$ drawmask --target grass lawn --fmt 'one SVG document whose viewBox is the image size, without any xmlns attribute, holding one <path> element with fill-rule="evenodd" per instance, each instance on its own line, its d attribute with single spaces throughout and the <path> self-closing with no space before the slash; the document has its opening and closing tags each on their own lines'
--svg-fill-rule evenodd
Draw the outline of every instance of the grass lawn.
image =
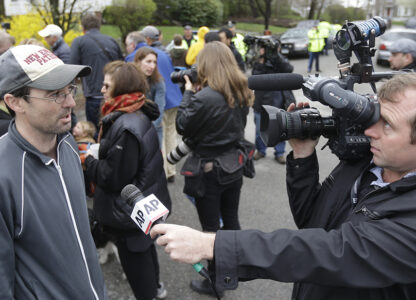
<svg viewBox="0 0 416 300">
<path fill-rule="evenodd" d="M 167 44 L 173 39 L 173 35 L 177 33 L 183 35 L 183 26 L 157 26 L 157 28 L 161 30 L 163 34 L 163 44 Z M 257 34 L 262 35 L 264 29 L 264 25 L 260 24 L 242 23 L 237 23 L 237 29 L 244 32 Z M 121 41 L 121 35 L 120 31 L 117 26 L 109 25 L 101 25 L 101 33 L 114 37 L 118 41 L 124 43 L 124 41 Z M 271 30 L 273 34 L 280 34 L 286 31 L 288 29 L 284 27 L 273 26 L 269 26 L 269 30 Z M 210 29 L 219 29 L 222 27 L 214 27 Z M 194 27 L 194 31 L 198 29 L 198 27 Z"/>
</svg>

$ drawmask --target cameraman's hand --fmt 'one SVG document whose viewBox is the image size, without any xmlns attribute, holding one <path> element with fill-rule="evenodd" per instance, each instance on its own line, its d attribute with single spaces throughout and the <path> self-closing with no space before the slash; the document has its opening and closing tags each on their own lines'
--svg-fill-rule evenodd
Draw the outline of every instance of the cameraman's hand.
<svg viewBox="0 0 416 300">
<path fill-rule="evenodd" d="M 319 138 L 315 139 L 316 140 L 310 139 L 301 139 L 291 138 L 293 139 L 289 139 L 289 144 L 291 145 L 293 152 L 293 157 L 294 159 L 307 157 L 313 154 L 315 150 L 315 148 L 319 141 Z M 309 107 L 309 103 L 305 102 L 301 102 L 297 104 L 297 108 L 300 109 Z M 288 112 L 296 110 L 295 109 L 295 104 L 293 103 L 291 104 L 290 104 L 287 110 Z"/>
</svg>

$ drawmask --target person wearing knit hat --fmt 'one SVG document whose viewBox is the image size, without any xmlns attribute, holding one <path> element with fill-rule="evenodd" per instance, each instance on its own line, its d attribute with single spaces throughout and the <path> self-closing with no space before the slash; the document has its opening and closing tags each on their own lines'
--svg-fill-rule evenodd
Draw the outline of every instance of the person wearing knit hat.
<svg viewBox="0 0 416 300">
<path fill-rule="evenodd" d="M 403 38 L 393 43 L 389 48 L 391 54 L 388 60 L 390 64 L 391 69 L 396 70 L 402 70 L 407 69 L 411 70 L 416 71 L 416 41 L 407 38 Z"/>
</svg>

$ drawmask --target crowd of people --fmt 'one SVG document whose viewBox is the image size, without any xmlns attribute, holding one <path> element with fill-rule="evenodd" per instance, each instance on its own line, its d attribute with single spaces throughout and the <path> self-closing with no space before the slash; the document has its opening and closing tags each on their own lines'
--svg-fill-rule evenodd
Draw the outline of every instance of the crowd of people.
<svg viewBox="0 0 416 300">
<path fill-rule="evenodd" d="M 128 34 L 125 39 L 126 56 L 114 39 L 100 32 L 101 20 L 94 14 L 86 14 L 81 21 L 84 34 L 74 39 L 70 48 L 63 39 L 62 29 L 51 23 L 38 33 L 50 47 L 51 52 L 36 40 L 26 40 L 16 47 L 12 36 L 0 30 L 0 155 L 5 158 L 0 162 L 0 239 L 3 249 L 0 253 L 0 299 L 108 299 L 96 249 L 100 238 L 112 244 L 135 298 L 147 300 L 167 298 L 167 291 L 159 277 L 160 268 L 155 243 L 164 246 L 173 259 L 187 263 L 208 260 L 208 272 L 215 282 L 215 293 L 208 279 L 191 281 L 191 288 L 200 293 L 221 295 L 227 290 L 236 288 L 239 280 L 266 278 L 294 283 L 293 299 L 415 299 L 416 269 L 412 261 L 416 246 L 413 236 L 416 230 L 414 203 L 416 166 L 413 159 L 415 155 L 416 75 L 412 73 L 399 75 L 386 82 L 378 93 L 381 118 L 364 131 L 371 140 L 371 150 L 366 157 L 354 163 L 342 161 L 323 184 L 319 184 L 318 165 L 315 149 L 318 139 L 289 139 L 292 150 L 286 159 L 284 141 L 274 146 L 276 163 L 287 165 L 287 186 L 292 213 L 299 230 L 280 229 L 268 234 L 251 230 L 241 230 L 238 212 L 243 176 L 254 177 L 254 160 L 265 158 L 267 146 L 260 137 L 261 105 L 270 105 L 290 111 L 310 106 L 302 102 L 297 103 L 291 91 L 249 91 L 245 62 L 247 47 L 232 21 L 216 32 L 203 25 L 194 35 L 190 24 L 185 24 L 183 35 L 177 33 L 166 47 L 162 44 L 162 32 L 152 25 Z M 167 156 L 177 145 L 179 133 L 190 150 L 181 170 L 185 178 L 184 192 L 195 205 L 203 233 L 178 225 L 155 225 L 149 236 L 142 233 L 126 212 L 126 203 L 120 192 L 129 184 L 133 184 L 146 196 L 154 194 L 169 210 L 173 207 L 167 184 L 175 182 L 176 166 L 167 162 Z M 290 73 L 294 68 L 278 47 L 270 60 L 265 49 L 260 47 L 258 61 L 253 65 L 252 74 Z M 401 39 L 391 47 L 390 68 L 416 70 L 416 41 Z M 309 73 L 314 59 L 319 72 L 319 54 L 327 52 L 325 37 L 318 31 L 324 31 L 326 23 L 309 30 L 310 48 Z M 78 120 L 74 111 L 78 77 L 81 81 L 85 105 L 85 120 Z M 254 108 L 255 144 L 244 139 L 244 131 L 250 106 Z M 184 74 L 182 86 L 172 82 L 171 73 L 196 66 L 197 77 Z M 87 196 L 93 199 L 93 209 L 87 209 Z M 357 200 L 351 204 L 352 192 Z"/>
</svg>

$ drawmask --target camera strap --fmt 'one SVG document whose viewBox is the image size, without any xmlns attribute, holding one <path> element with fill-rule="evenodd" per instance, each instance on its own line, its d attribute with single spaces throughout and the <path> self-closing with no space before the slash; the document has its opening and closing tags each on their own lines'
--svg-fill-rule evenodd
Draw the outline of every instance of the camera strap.
<svg viewBox="0 0 416 300">
<path fill-rule="evenodd" d="M 360 173 L 360 174 L 355 181 L 352 187 L 350 192 L 351 198 L 351 203 L 353 208 L 357 205 L 359 196 L 360 187 L 363 176 L 372 168 L 376 165 L 372 162 Z"/>
</svg>

